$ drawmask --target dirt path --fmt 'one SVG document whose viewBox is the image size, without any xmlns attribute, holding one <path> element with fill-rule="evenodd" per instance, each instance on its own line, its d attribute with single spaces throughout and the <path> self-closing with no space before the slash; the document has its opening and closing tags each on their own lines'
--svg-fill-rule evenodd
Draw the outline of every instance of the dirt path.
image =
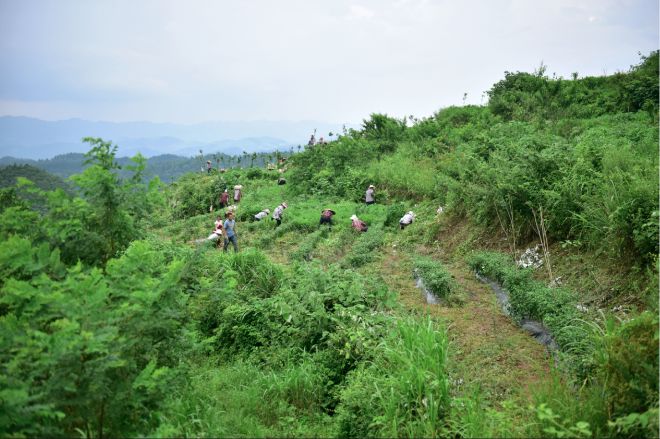
<svg viewBox="0 0 660 439">
<path fill-rule="evenodd" d="M 438 317 L 446 321 L 450 338 L 453 345 L 451 350 L 450 373 L 459 386 L 466 390 L 473 385 L 478 385 L 487 400 L 496 403 L 509 399 L 519 399 L 528 400 L 530 396 L 529 388 L 550 378 L 550 366 L 551 360 L 544 347 L 524 332 L 502 313 L 490 288 L 477 280 L 465 264 L 445 264 L 467 296 L 465 305 L 453 307 L 438 305 L 428 305 L 412 277 L 412 259 L 391 247 L 386 249 L 380 264 L 380 271 L 390 288 L 399 293 L 399 300 L 410 312 Z M 425 249 L 420 248 L 418 253 L 426 253 Z"/>
</svg>

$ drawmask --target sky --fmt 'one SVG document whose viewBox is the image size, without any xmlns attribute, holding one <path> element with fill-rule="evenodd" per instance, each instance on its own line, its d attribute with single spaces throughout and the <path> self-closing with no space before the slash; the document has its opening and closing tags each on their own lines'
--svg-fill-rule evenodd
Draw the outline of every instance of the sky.
<svg viewBox="0 0 660 439">
<path fill-rule="evenodd" d="M 143 121 L 185 123 L 225 120 L 314 120 L 338 123 L 356 123 L 376 112 L 398 117 L 409 115 L 425 117 L 446 106 L 485 103 L 484 93 L 508 71 L 535 71 L 543 62 L 547 73 L 568 78 L 575 71 L 581 76 L 611 74 L 639 63 L 639 54 L 659 49 L 658 0 L 201 0 L 0 0 L 0 115 L 20 115 L 52 120 L 75 118 L 110 121 Z"/>
</svg>

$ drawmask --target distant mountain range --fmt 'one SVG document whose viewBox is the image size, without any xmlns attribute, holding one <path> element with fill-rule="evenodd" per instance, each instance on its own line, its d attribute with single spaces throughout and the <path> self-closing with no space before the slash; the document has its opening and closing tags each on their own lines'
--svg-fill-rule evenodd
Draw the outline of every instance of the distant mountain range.
<svg viewBox="0 0 660 439">
<path fill-rule="evenodd" d="M 311 133 L 317 128 L 317 137 L 341 132 L 343 125 L 312 121 L 235 121 L 207 122 L 190 125 L 146 122 L 107 122 L 73 119 L 58 121 L 46 121 L 27 117 L 1 116 L 0 121 L 0 157 L 7 156 L 29 159 L 44 159 L 67 153 L 82 153 L 89 149 L 88 145 L 82 142 L 82 137 L 99 137 L 111 141 L 118 146 L 118 156 L 132 156 L 139 152 L 147 157 L 165 154 L 172 154 L 189 157 L 198 154 L 200 149 L 206 154 L 219 152 L 237 156 L 243 152 L 264 152 L 289 149 L 294 146 L 306 143 Z"/>
<path fill-rule="evenodd" d="M 169 154 L 148 157 L 144 176 L 148 179 L 158 176 L 163 182 L 170 183 L 182 175 L 189 172 L 206 172 L 206 159 L 211 160 L 213 169 L 229 167 L 265 167 L 267 163 L 275 163 L 275 153 L 256 153 L 255 157 L 236 156 L 232 157 L 223 153 L 217 154 L 207 154 L 203 157 L 186 157 Z M 12 175 L 16 174 L 17 169 L 32 169 L 37 168 L 51 174 L 56 177 L 65 179 L 74 174 L 80 173 L 89 165 L 85 165 L 86 157 L 81 153 L 68 153 L 48 159 L 41 159 L 37 160 L 11 157 L 0 157 L 0 181 L 4 181 Z M 119 175 L 123 177 L 128 177 L 133 174 L 127 170 L 126 165 L 133 164 L 128 157 L 117 157 L 116 161 L 121 167 Z M 281 153 L 285 157 L 289 155 L 290 151 Z"/>
</svg>

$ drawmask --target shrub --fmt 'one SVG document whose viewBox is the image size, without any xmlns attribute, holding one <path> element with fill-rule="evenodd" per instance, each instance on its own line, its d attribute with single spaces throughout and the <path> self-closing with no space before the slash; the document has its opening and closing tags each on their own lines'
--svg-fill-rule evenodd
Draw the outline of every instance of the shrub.
<svg viewBox="0 0 660 439">
<path fill-rule="evenodd" d="M 398 227 L 400 219 L 405 215 L 406 211 L 405 204 L 398 202 L 387 206 L 386 215 L 384 225 L 390 227 Z"/>
<path fill-rule="evenodd" d="M 414 269 L 416 273 L 423 281 L 426 288 L 439 298 L 450 302 L 457 300 L 458 290 L 458 286 L 453 277 L 442 264 L 427 257 L 417 257 L 414 262 Z"/>
<path fill-rule="evenodd" d="M 342 262 L 342 266 L 357 268 L 362 266 L 374 260 L 376 255 L 373 252 L 382 245 L 384 239 L 383 234 L 383 228 L 379 225 L 370 226 L 368 232 L 355 232 L 360 234 L 353 246 Z"/>
</svg>

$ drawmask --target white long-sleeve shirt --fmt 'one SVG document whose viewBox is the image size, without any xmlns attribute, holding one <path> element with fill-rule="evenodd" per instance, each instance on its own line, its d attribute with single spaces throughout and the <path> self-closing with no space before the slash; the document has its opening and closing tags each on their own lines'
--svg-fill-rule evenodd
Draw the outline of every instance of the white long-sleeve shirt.
<svg viewBox="0 0 660 439">
<path fill-rule="evenodd" d="M 268 216 L 268 213 L 264 211 L 262 211 L 253 216 L 255 219 L 260 220 Z"/>
<path fill-rule="evenodd" d="M 373 202 L 375 201 L 374 194 L 374 189 L 369 188 L 366 192 L 365 195 L 365 201 L 368 202 Z"/>
<path fill-rule="evenodd" d="M 400 220 L 400 224 L 403 224 L 408 225 L 412 223 L 414 219 L 414 214 L 406 213 Z"/>
<path fill-rule="evenodd" d="M 277 219 L 281 220 L 281 218 L 284 208 L 282 205 L 279 205 L 274 211 L 272 217 L 277 220 Z"/>
</svg>

